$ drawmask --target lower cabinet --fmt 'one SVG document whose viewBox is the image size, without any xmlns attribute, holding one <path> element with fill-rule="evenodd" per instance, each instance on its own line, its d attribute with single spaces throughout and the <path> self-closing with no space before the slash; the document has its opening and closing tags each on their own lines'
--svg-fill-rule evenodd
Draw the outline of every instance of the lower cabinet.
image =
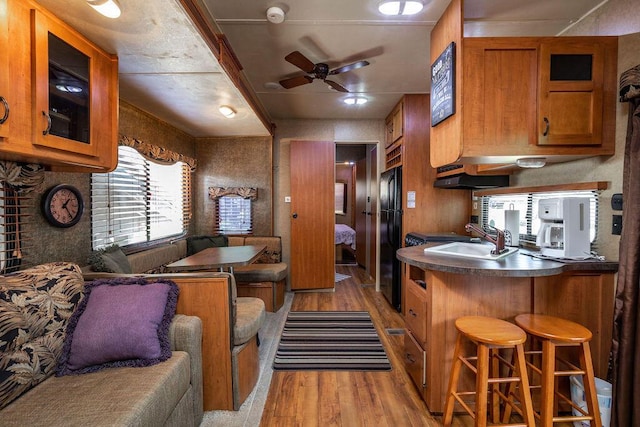
<svg viewBox="0 0 640 427">
<path fill-rule="evenodd" d="M 575 271 L 547 277 L 508 277 L 461 274 L 429 270 L 405 264 L 405 273 L 407 278 L 405 322 L 407 330 L 404 343 L 405 368 L 431 413 L 438 414 L 443 412 L 456 338 L 455 320 L 460 317 L 472 315 L 493 317 L 512 321 L 516 315 L 523 313 L 537 313 L 553 315 L 580 323 L 591 330 L 593 338 L 590 344 L 595 374 L 599 377 L 606 376 L 613 320 L 614 284 L 614 272 L 603 272 Z M 473 389 L 473 375 L 463 371 L 461 386 L 469 390 Z"/>
<path fill-rule="evenodd" d="M 405 368 L 418 390 L 423 399 L 425 399 L 426 381 L 426 363 L 427 353 L 414 338 L 410 330 L 407 330 L 404 339 L 404 354 Z"/>
</svg>

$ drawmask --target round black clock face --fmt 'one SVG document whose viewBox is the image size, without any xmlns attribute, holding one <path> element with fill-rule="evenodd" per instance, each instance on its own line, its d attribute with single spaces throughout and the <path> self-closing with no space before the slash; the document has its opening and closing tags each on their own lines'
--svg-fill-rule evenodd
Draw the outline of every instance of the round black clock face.
<svg viewBox="0 0 640 427">
<path fill-rule="evenodd" d="M 54 187 L 47 191 L 43 200 L 43 209 L 46 219 L 53 225 L 59 227 L 70 227 L 76 224 L 81 218 L 84 206 L 81 193 L 74 187 L 70 185 L 62 184 Z"/>
</svg>

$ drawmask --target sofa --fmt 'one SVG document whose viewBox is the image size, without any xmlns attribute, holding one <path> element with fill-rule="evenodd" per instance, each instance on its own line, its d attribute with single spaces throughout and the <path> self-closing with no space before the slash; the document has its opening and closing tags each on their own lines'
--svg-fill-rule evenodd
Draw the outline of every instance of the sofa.
<svg viewBox="0 0 640 427">
<path fill-rule="evenodd" d="M 103 253 L 103 266 L 111 266 L 110 271 L 95 272 L 90 264 L 82 268 L 85 280 L 120 277 L 124 278 L 139 277 L 147 279 L 166 279 L 175 282 L 180 289 L 176 313 L 200 317 L 203 323 L 203 410 L 238 410 L 256 385 L 259 376 L 258 333 L 266 318 L 265 304 L 261 299 L 253 297 L 239 297 L 235 277 L 229 273 L 212 271 L 165 273 L 164 265 L 185 257 L 188 253 L 186 240 L 180 240 L 142 251 L 126 255 L 119 250 Z"/>
<path fill-rule="evenodd" d="M 70 263 L 49 263 L 0 277 L 0 426 L 198 426 L 202 419 L 202 321 L 197 317 L 178 314 L 169 319 L 168 338 L 171 350 L 167 360 L 144 367 L 109 367 L 92 372 L 58 376 L 53 374 L 57 369 L 60 374 L 61 361 L 64 357 L 68 327 L 86 296 L 88 287 L 78 266 Z"/>
</svg>

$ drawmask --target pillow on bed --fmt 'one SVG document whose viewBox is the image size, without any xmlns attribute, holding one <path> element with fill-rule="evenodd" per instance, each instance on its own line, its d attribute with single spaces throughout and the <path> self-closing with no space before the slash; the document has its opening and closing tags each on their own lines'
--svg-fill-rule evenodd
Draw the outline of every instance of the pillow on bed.
<svg viewBox="0 0 640 427">
<path fill-rule="evenodd" d="M 175 313 L 179 288 L 174 282 L 161 279 L 149 282 L 142 278 L 125 279 L 125 278 L 110 280 L 98 280 L 88 283 L 85 287 L 85 297 L 69 321 L 64 345 L 56 375 L 79 374 L 98 371 L 105 368 L 129 366 L 137 367 L 156 364 L 171 357 L 171 351 L 168 335 L 170 323 Z"/>
</svg>

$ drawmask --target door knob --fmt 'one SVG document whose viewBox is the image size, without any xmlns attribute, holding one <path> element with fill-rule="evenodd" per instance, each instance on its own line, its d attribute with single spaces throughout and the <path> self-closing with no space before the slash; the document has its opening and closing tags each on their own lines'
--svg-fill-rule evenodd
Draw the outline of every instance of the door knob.
<svg viewBox="0 0 640 427">
<path fill-rule="evenodd" d="M 298 214 L 297 213 L 293 213 L 292 216 L 295 220 L 298 216 Z"/>
</svg>

